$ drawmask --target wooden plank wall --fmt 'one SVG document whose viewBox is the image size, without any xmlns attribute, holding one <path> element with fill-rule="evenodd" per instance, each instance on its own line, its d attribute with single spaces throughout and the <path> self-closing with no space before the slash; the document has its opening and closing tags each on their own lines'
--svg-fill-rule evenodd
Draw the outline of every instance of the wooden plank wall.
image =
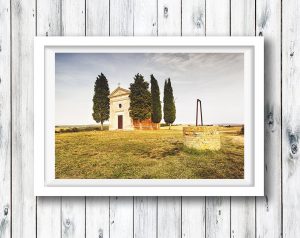
<svg viewBox="0 0 300 238">
<path fill-rule="evenodd" d="M 229 237 L 292 237 L 300 237 L 300 190 L 298 185 L 300 177 L 299 158 L 300 126 L 299 120 L 300 116 L 300 55 L 300 3 L 296 0 L 110 0 L 0 0 L 0 202 L 0 237 L 48 238 L 69 237 L 130 238 Z M 34 35 L 45 36 L 118 36 L 122 35 L 131 36 L 162 36 L 175 35 L 179 36 L 254 35 L 265 37 L 265 191 L 266 196 L 257 198 L 203 197 L 103 197 L 88 197 L 64 198 L 60 197 L 34 198 L 33 192 L 33 39 Z"/>
</svg>

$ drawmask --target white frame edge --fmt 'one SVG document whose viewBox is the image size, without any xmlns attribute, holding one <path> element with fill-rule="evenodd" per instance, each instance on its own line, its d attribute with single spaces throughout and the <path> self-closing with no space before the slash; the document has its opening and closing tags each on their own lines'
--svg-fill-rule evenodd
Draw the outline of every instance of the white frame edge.
<svg viewBox="0 0 300 238">
<path fill-rule="evenodd" d="M 263 37 L 35 37 L 34 44 L 34 192 L 35 196 L 263 196 L 264 194 L 264 89 L 264 42 Z M 101 46 L 150 46 L 156 45 L 173 46 L 180 46 L 184 45 L 193 46 L 254 46 L 254 105 L 255 109 L 254 122 L 254 165 L 254 185 L 241 187 L 236 185 L 226 186 L 162 186 L 101 186 L 77 186 L 72 185 L 60 186 L 47 186 L 45 179 L 45 148 L 44 141 L 45 119 L 44 114 L 45 96 L 44 91 L 39 89 L 44 88 L 45 51 L 45 46 Z"/>
</svg>

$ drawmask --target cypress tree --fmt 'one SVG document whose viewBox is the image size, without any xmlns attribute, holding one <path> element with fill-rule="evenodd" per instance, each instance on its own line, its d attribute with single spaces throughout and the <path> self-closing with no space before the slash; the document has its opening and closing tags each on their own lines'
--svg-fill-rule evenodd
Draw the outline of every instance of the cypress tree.
<svg viewBox="0 0 300 238">
<path fill-rule="evenodd" d="M 160 123 L 160 122 L 162 118 L 161 104 L 160 97 L 160 92 L 157 80 L 155 78 L 152 73 L 150 82 L 151 84 L 151 90 L 152 108 L 152 112 L 151 116 L 152 122 L 156 123 Z"/>
<path fill-rule="evenodd" d="M 130 102 L 130 115 L 133 120 L 138 120 L 139 122 L 143 120 L 147 119 L 151 117 L 151 94 L 148 89 L 149 89 L 149 83 L 145 81 L 143 76 L 142 75 L 138 73 L 134 78 L 134 83 L 130 83 L 130 96 L 129 94 Z"/>
<path fill-rule="evenodd" d="M 93 118 L 97 123 L 101 122 L 101 130 L 103 130 L 103 125 L 104 121 L 109 120 L 110 106 L 108 95 L 109 96 L 110 92 L 107 79 L 103 73 L 96 78 L 96 79 L 94 87 L 93 106 L 93 115 L 92 113 Z"/>
<path fill-rule="evenodd" d="M 164 104 L 163 110 L 164 114 L 164 121 L 169 125 L 169 129 L 171 128 L 171 124 L 175 121 L 176 117 L 176 110 L 172 87 L 170 77 L 169 79 L 165 81 L 164 90 L 164 96 L 163 100 Z"/>
</svg>

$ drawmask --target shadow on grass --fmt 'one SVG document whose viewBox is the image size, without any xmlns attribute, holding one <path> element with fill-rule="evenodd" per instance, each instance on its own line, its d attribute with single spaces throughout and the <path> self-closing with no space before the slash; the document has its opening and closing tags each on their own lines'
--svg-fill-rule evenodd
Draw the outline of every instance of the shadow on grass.
<svg viewBox="0 0 300 238">
<path fill-rule="evenodd" d="M 182 147 L 182 151 L 187 154 L 195 156 L 212 156 L 218 153 L 220 150 L 215 151 L 211 150 L 199 150 L 194 148 L 190 148 L 184 145 Z"/>
</svg>

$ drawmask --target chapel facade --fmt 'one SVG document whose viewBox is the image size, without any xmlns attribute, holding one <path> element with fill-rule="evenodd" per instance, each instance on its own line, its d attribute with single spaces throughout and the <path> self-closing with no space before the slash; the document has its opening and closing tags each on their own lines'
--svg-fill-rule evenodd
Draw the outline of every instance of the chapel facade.
<svg viewBox="0 0 300 238">
<path fill-rule="evenodd" d="M 131 130 L 135 129 L 150 130 L 155 130 L 160 128 L 160 127 L 159 123 L 152 123 L 151 118 L 141 121 L 133 120 L 130 116 L 129 110 L 130 106 L 130 100 L 129 96 L 130 94 L 130 90 L 122 88 L 119 86 L 109 95 L 110 103 L 110 113 L 109 126 L 109 130 Z"/>
<path fill-rule="evenodd" d="M 133 128 L 133 122 L 129 114 L 130 100 L 129 96 L 130 92 L 131 91 L 120 87 L 118 87 L 109 95 L 110 103 L 110 117 L 109 130 L 132 130 Z"/>
</svg>

